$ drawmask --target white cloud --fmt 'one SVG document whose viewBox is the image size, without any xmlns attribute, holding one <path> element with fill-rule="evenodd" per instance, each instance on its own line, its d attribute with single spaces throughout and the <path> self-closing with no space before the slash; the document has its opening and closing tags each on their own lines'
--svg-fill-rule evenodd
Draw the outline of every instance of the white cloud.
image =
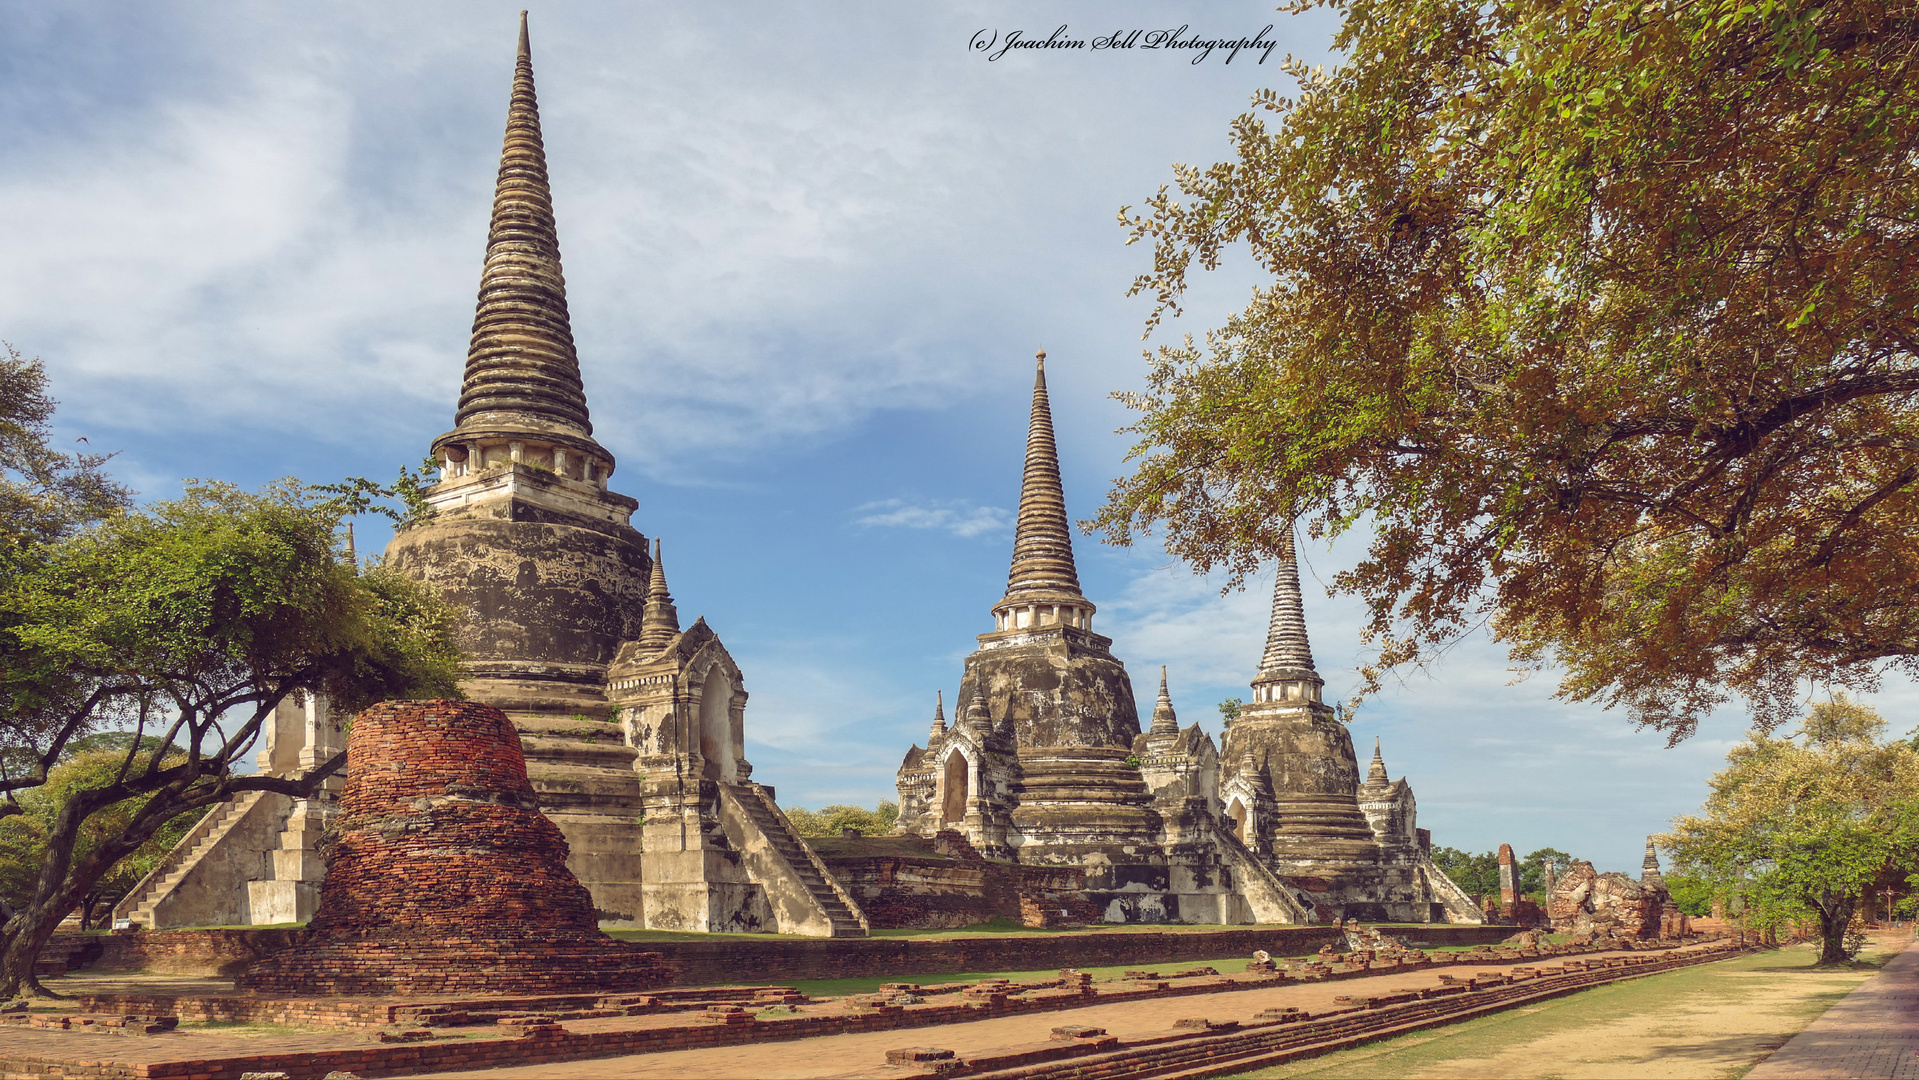
<svg viewBox="0 0 1919 1080">
<path fill-rule="evenodd" d="M 1139 259 L 1122 256 L 1113 210 L 1164 181 L 1169 161 L 1224 148 L 1225 118 L 1275 71 L 1159 63 L 1149 56 L 982 63 L 963 49 L 976 21 L 1023 21 L 1015 8 L 893 9 L 881 20 L 801 8 L 559 8 L 533 19 L 534 55 L 576 336 L 600 438 L 639 474 L 698 481 L 780 446 L 830 440 L 880 410 L 951 408 L 1018 367 L 1040 339 L 1080 365 L 1092 399 L 1134 374 L 1141 305 L 1122 296 Z M 36 25 L 22 52 L 47 58 L 121 49 L 131 71 L 49 63 L 0 81 L 0 92 L 101 103 L 43 123 L 43 107 L 4 109 L 0 194 L 10 208 L 9 259 L 0 272 L 0 324 L 11 341 L 49 361 L 72 418 L 156 433 L 185 425 L 355 444 L 368 422 L 431 434 L 451 416 L 511 72 L 512 6 L 422 4 L 396 15 L 382 6 L 346 4 L 296 13 L 234 6 L 166 9 L 145 33 L 167 48 L 130 44 L 117 9 L 84 7 Z M 1061 17 L 1147 19 L 1152 7 L 1065 6 Z M 1289 43 L 1311 53 L 1323 29 L 1307 21 Z M 1168 121 L 1196 114 L 1219 117 L 1204 130 Z M 1216 18 L 1272 20 L 1260 5 Z"/>
<path fill-rule="evenodd" d="M 858 659 L 871 650 L 864 643 L 843 639 L 749 642 L 742 646 L 750 699 L 746 716 L 747 756 L 761 782 L 778 781 L 778 796 L 783 805 L 816 807 L 833 803 L 871 805 L 878 798 L 894 798 L 891 781 L 909 744 L 923 734 L 922 711 L 930 719 L 930 704 L 909 701 L 890 680 Z"/>
<path fill-rule="evenodd" d="M 941 530 L 963 538 L 1000 534 L 1010 530 L 1015 519 L 1011 511 L 997 506 L 977 506 L 962 500 L 914 503 L 895 498 L 866 503 L 855 510 L 854 524 L 869 527 L 894 527 Z"/>
</svg>

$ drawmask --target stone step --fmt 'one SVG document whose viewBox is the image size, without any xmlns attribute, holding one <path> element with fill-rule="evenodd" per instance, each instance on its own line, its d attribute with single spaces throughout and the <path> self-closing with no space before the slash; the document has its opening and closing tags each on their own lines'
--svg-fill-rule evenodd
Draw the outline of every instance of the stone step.
<svg viewBox="0 0 1919 1080">
<path fill-rule="evenodd" d="M 779 855 L 786 861 L 801 885 L 805 888 L 828 919 L 832 937 L 864 937 L 868 934 L 850 908 L 830 885 L 825 875 L 815 863 L 803 839 L 792 831 L 789 824 L 769 807 L 757 790 L 747 789 L 741 800 L 748 814 Z"/>
</svg>

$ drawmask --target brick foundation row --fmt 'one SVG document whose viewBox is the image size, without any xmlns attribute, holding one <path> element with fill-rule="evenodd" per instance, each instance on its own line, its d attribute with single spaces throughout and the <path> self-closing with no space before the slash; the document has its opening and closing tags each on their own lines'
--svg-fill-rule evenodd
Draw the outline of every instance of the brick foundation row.
<svg viewBox="0 0 1919 1080">
<path fill-rule="evenodd" d="M 648 941 L 643 951 L 656 952 L 677 972 L 673 986 L 688 986 L 866 977 L 878 974 L 922 976 L 996 971 L 1102 967 L 1248 956 L 1257 949 L 1290 956 L 1311 953 L 1328 944 L 1343 946 L 1343 934 L 1328 926 L 1266 926 L 1186 932 L 1133 929 L 1077 933 L 963 937 L 830 939 L 781 938 Z M 87 966 L 97 970 L 145 970 L 175 974 L 231 976 L 302 941 L 302 931 L 291 929 L 223 929 L 125 932 L 80 939 L 100 943 Z M 1441 946 L 1493 944 L 1512 934 L 1515 928 L 1443 925 L 1383 928 L 1388 934 Z"/>
<path fill-rule="evenodd" d="M 924 1078 L 992 1080 L 1188 1080 L 1239 1074 L 1429 1028 L 1443 1026 L 1611 983 L 1731 958 L 1756 950 L 1742 946 L 1731 945 L 1677 956 L 1634 957 L 1595 963 L 1584 970 L 1548 971 L 1508 979 L 1464 982 L 1456 986 L 1374 996 L 1347 1009 L 1307 1019 L 1289 1017 L 1248 1024 L 1186 1021 L 1190 1029 L 1122 1040 L 1095 1030 L 1080 1038 L 1056 1036 L 1055 1041 L 1018 1046 L 965 1058 L 928 1047 L 888 1054 L 891 1063 L 921 1067 Z"/>
<path fill-rule="evenodd" d="M 1280 984 L 1282 976 L 1254 981 L 1211 978 L 1178 984 L 1141 982 L 1128 989 L 1044 992 L 1034 997 L 995 992 L 954 994 L 958 1002 L 906 1009 L 893 1004 L 851 1014 L 800 1016 L 760 1022 L 741 1016 L 738 1023 L 705 1023 L 630 1031 L 570 1033 L 557 1025 L 532 1026 L 524 1037 L 368 1046 L 320 1052 L 263 1054 L 208 1060 L 117 1063 L 100 1061 L 97 1046 L 87 1058 L 19 1057 L 0 1061 L 0 1073 L 11 1075 L 95 1077 L 113 1080 L 237 1080 L 243 1073 L 283 1071 L 299 1077 L 341 1070 L 371 1077 L 515 1064 L 528 1064 L 944 1025 L 1017 1014 L 1076 1009 L 1088 1006 L 1253 989 Z M 1366 1017 L 1388 1017 L 1395 1023 L 1416 1018 L 1423 1008 L 1433 1016 L 1448 1015 L 1462 1007 L 1511 1006 L 1501 991 L 1469 983 L 1436 995 L 1431 1002 L 1387 1003 L 1380 1012 L 1363 1006 L 1261 1035 L 1286 1040 L 1343 1037 L 1350 1025 L 1374 1023 Z M 1727 957 L 1745 950 L 1730 946 L 1673 957 L 1668 953 L 1595 961 L 1592 970 L 1551 977 L 1554 994 Z M 1514 964 L 1543 955 L 1534 949 L 1492 957 L 1462 958 L 1456 965 Z M 1379 976 L 1381 968 L 1354 968 L 1310 976 L 1317 981 Z M 1540 989 L 1522 984 L 1509 989 L 1521 995 L 1535 995 Z M 1429 962 L 1405 966 L 1409 971 L 1438 966 Z M 1570 950 L 1548 950 L 1544 955 L 1574 955 Z"/>
</svg>

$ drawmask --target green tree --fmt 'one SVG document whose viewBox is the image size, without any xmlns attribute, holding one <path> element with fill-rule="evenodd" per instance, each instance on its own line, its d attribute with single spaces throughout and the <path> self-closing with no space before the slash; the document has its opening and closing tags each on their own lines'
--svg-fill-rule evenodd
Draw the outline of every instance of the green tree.
<svg viewBox="0 0 1919 1080">
<path fill-rule="evenodd" d="M 1664 880 L 1675 903 L 1685 914 L 1695 917 L 1704 917 L 1711 915 L 1713 899 L 1718 895 L 1714 883 L 1709 879 L 1686 873 L 1673 873 L 1664 875 Z"/>
<path fill-rule="evenodd" d="M 892 831 L 897 820 L 899 809 L 897 803 L 889 800 L 881 800 L 874 809 L 841 804 L 828 805 L 816 812 L 799 806 L 784 811 L 800 836 L 823 838 L 839 838 L 844 828 L 857 828 L 866 836 L 884 835 Z"/>
<path fill-rule="evenodd" d="M 76 454 L 51 449 L 51 418 L 58 403 L 50 396 L 44 365 L 37 359 L 24 358 L 11 344 L 0 343 L 0 574 L 8 571 L 31 553 L 36 545 L 59 539 L 88 524 L 119 513 L 131 505 L 132 493 L 110 479 L 103 468 L 113 455 L 98 453 Z"/>
<path fill-rule="evenodd" d="M 21 814 L 0 819 L 0 858 L 6 865 L 0 869 L 0 901 L 15 910 L 25 905 L 47 855 L 47 839 L 61 810 L 74 793 L 113 784 L 124 758 L 128 740 L 93 737 L 88 741 L 109 744 L 70 752 L 65 761 L 49 771 L 46 784 L 20 793 Z M 176 815 L 142 845 L 113 865 L 80 899 L 81 929 L 94 929 L 96 913 L 111 905 L 154 869 L 209 807 Z M 97 812 L 86 819 L 76 840 L 74 858 L 83 859 L 107 839 L 121 835 L 150 798 L 136 795 Z M 162 757 L 166 766 L 179 765 L 185 757 L 177 747 Z"/>
<path fill-rule="evenodd" d="M 1202 571 L 1225 566 L 1238 580 L 1289 544 L 1297 520 L 1316 536 L 1370 527 L 1371 552 L 1334 584 L 1365 599 L 1378 656 L 1365 675 L 1420 661 L 1487 621 L 1522 664 L 1560 667 L 1562 697 L 1626 707 L 1634 719 L 1684 739 L 1705 709 L 1741 695 L 1764 730 L 1791 718 L 1804 682 L 1866 688 L 1886 665 L 1919 671 L 1919 534 L 1908 526 L 1919 506 L 1919 294 L 1910 254 L 1919 214 L 1919 19 L 1885 0 L 1709 0 L 1679 4 L 1328 0 L 1344 16 L 1331 71 L 1288 65 L 1301 87 L 1292 99 L 1264 91 L 1232 126 L 1235 157 L 1205 169 L 1175 166 L 1176 185 L 1121 216 L 1133 239 L 1154 245 L 1154 266 L 1134 286 L 1159 300 L 1148 329 L 1179 304 L 1194 275 L 1244 245 L 1268 282 L 1202 344 L 1160 349 L 1145 392 L 1120 396 L 1138 412 L 1135 474 L 1118 482 L 1093 525 L 1118 544 L 1163 527 L 1169 551 Z"/>
<path fill-rule="evenodd" d="M 35 987 L 31 963 L 60 919 L 84 900 L 121 860 L 137 853 L 177 817 L 253 789 L 304 797 L 344 763 L 344 753 L 298 778 L 239 774 L 274 708 L 291 694 L 322 692 L 344 713 L 389 698 L 457 696 L 459 657 L 453 644 L 454 613 L 429 587 L 378 568 L 363 573 L 344 559 L 337 533 L 346 506 L 287 481 L 254 494 L 224 484 L 192 483 L 181 499 L 111 516 L 78 530 L 28 546 L 0 585 L 0 819 L 28 815 L 34 789 L 46 788 L 72 742 L 99 731 L 130 733 L 114 767 L 87 770 L 87 780 L 48 798 L 59 805 L 44 830 L 45 858 L 22 902 L 0 916 L 0 996 Z"/>
<path fill-rule="evenodd" d="M 1243 705 L 1242 698 L 1230 697 L 1221 701 L 1218 706 L 1222 719 L 1222 729 L 1229 728 L 1238 717 Z"/>
<path fill-rule="evenodd" d="M 1713 776 L 1703 814 L 1675 819 L 1672 832 L 1657 840 L 1675 858 L 1674 874 L 1707 881 L 1714 892 L 1743 902 L 1746 919 L 1761 929 L 1805 920 L 1818 923 L 1822 937 L 1821 963 L 1849 960 L 1845 929 L 1879 880 L 1919 865 L 1919 755 L 1903 743 L 1880 743 L 1884 725 L 1874 711 L 1842 699 L 1813 706 L 1804 729 L 1777 740 L 1757 731 L 1729 754 L 1726 768 Z"/>
<path fill-rule="evenodd" d="M 1530 853 L 1523 858 L 1520 868 L 1520 888 L 1523 893 L 1544 895 L 1546 862 L 1551 861 L 1555 867 L 1555 874 L 1562 876 L 1574 860 L 1572 854 L 1547 846 Z"/>
<path fill-rule="evenodd" d="M 1500 890 L 1497 852 L 1471 853 L 1458 849 L 1441 846 L 1432 849 L 1431 857 L 1436 866 L 1464 891 L 1473 896 L 1497 896 Z"/>
</svg>

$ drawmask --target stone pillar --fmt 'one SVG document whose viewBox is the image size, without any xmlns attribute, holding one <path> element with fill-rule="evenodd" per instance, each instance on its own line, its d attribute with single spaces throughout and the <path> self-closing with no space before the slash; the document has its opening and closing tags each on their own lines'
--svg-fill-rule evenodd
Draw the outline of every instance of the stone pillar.
<svg viewBox="0 0 1919 1080">
<path fill-rule="evenodd" d="M 1510 919 L 1516 914 L 1520 896 L 1518 867 L 1510 844 L 1501 843 L 1498 852 L 1499 884 L 1499 903 L 1502 914 Z"/>
</svg>

